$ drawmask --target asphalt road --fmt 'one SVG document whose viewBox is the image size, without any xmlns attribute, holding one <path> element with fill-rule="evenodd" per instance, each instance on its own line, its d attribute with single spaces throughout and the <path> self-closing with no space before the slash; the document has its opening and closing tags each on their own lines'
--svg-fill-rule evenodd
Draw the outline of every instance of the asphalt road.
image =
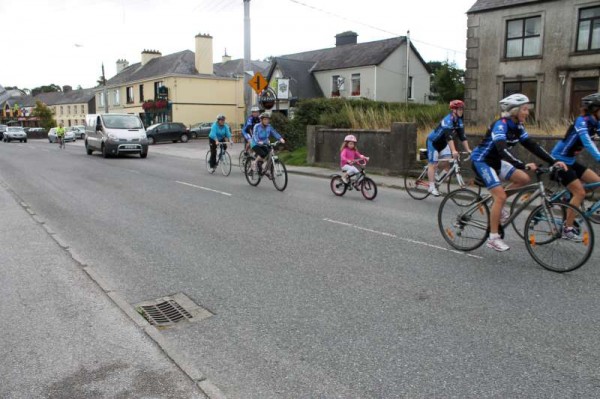
<svg viewBox="0 0 600 399">
<path fill-rule="evenodd" d="M 42 140 L 24 144 L 0 143 L 0 178 L 31 206 L 54 230 L 132 304 L 181 292 L 215 314 L 208 319 L 164 332 L 229 398 L 358 398 L 505 397 L 600 397 L 600 311 L 598 292 L 600 256 L 597 249 L 585 267 L 563 276 L 544 270 L 531 259 L 514 232 L 506 239 L 512 248 L 505 254 L 482 248 L 468 255 L 450 251 L 439 233 L 436 220 L 439 198 L 415 201 L 402 191 L 381 188 L 376 201 L 366 202 L 358 192 L 348 192 L 344 198 L 333 197 L 326 180 L 292 174 L 286 192 L 277 192 L 269 180 L 251 188 L 236 167 L 229 177 L 207 174 L 202 151 L 197 159 L 168 155 L 187 143 L 152 146 L 147 160 L 136 157 L 103 159 L 99 154 L 87 157 L 81 143 L 70 144 L 62 151 Z"/>
</svg>

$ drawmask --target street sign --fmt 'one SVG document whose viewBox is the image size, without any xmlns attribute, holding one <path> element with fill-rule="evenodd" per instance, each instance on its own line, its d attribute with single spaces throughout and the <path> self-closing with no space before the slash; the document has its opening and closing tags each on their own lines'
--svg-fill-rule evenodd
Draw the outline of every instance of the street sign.
<svg viewBox="0 0 600 399">
<path fill-rule="evenodd" d="M 249 80 L 249 84 L 252 89 L 258 94 L 259 94 L 267 87 L 268 83 L 264 76 L 259 72 L 258 72 Z"/>
<path fill-rule="evenodd" d="M 269 88 L 265 90 L 260 94 L 259 101 L 260 104 L 264 109 L 269 110 L 273 108 L 275 106 L 277 99 L 275 91 L 271 88 L 269 86 Z"/>
</svg>

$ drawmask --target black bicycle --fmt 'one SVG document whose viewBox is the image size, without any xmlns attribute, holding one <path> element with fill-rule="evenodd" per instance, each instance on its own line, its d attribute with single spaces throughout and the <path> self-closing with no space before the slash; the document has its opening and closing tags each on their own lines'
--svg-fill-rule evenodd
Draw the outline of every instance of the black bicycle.
<svg viewBox="0 0 600 399">
<path fill-rule="evenodd" d="M 210 159 L 211 153 L 210 148 L 206 154 L 206 166 L 209 173 L 214 173 L 217 167 L 220 166 L 223 175 L 228 176 L 231 171 L 231 158 L 227 150 L 227 144 L 231 145 L 231 142 L 219 142 L 219 152 L 217 155 L 214 169 L 210 167 Z"/>
<path fill-rule="evenodd" d="M 269 149 L 268 155 L 261 164 L 257 161 L 255 155 L 251 154 L 247 155 L 244 168 L 244 172 L 247 182 L 252 186 L 258 186 L 263 176 L 271 180 L 278 191 L 283 191 L 287 188 L 288 178 L 287 170 L 284 164 L 279 158 L 276 153 L 279 143 L 270 143 L 265 145 L 267 145 Z"/>
<path fill-rule="evenodd" d="M 347 182 L 344 182 L 341 175 L 335 174 L 331 176 L 330 187 L 333 193 L 337 196 L 343 196 L 347 190 L 352 190 L 354 189 L 361 192 L 364 198 L 368 200 L 373 200 L 377 194 L 377 185 L 371 178 L 367 177 L 365 172 L 366 160 L 360 160 L 355 162 L 359 170 L 359 173 L 349 177 Z"/>
</svg>

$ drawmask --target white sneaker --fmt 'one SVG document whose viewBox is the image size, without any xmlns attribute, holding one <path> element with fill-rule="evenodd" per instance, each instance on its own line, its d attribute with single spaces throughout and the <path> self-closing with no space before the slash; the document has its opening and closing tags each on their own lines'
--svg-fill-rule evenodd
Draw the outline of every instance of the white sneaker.
<svg viewBox="0 0 600 399">
<path fill-rule="evenodd" d="M 489 238 L 486 243 L 486 246 L 495 250 L 499 252 L 501 252 L 509 250 L 511 248 L 500 238 Z"/>
<path fill-rule="evenodd" d="M 511 215 L 509 211 L 505 208 L 502 208 L 500 220 L 500 223 L 503 225 L 507 222 Z"/>
<path fill-rule="evenodd" d="M 562 238 L 568 240 L 575 242 L 582 242 L 583 240 L 579 233 L 575 228 L 571 227 L 567 227 L 565 226 L 562 233 Z"/>
<path fill-rule="evenodd" d="M 428 192 L 432 195 L 436 197 L 438 197 L 440 196 L 440 192 L 438 191 L 436 187 L 429 187 L 429 188 Z"/>
</svg>

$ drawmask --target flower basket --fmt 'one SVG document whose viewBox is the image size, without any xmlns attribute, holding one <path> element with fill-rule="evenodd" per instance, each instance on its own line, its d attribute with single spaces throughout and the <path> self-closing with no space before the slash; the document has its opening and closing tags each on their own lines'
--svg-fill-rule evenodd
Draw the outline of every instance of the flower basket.
<svg viewBox="0 0 600 399">
<path fill-rule="evenodd" d="M 155 101 L 149 100 L 147 101 L 146 101 L 142 104 L 142 108 L 143 108 L 145 112 L 152 112 L 156 107 Z"/>
<path fill-rule="evenodd" d="M 157 100 L 154 104 L 154 108 L 157 110 L 163 110 L 167 108 L 168 104 L 166 100 Z"/>
</svg>

